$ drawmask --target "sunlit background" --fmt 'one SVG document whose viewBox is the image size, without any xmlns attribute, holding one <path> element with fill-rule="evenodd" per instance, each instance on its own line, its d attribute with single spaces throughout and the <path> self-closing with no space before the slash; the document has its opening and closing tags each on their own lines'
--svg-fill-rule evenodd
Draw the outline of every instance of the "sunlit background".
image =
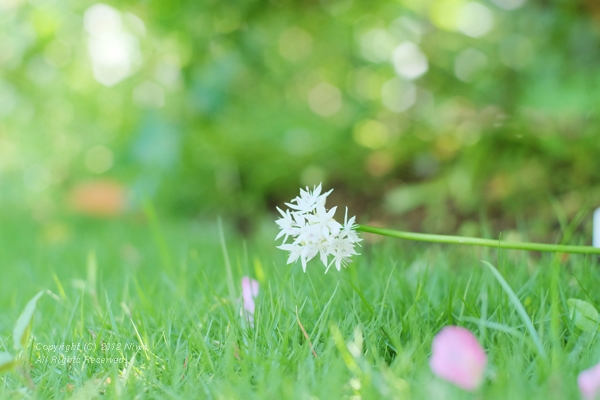
<svg viewBox="0 0 600 400">
<path fill-rule="evenodd" d="M 296 195 L 299 187 L 321 183 L 335 190 L 331 201 L 350 208 L 361 222 L 432 232 L 498 236 L 499 232 L 527 232 L 530 239 L 553 240 L 561 224 L 600 204 L 600 5 L 597 1 L 531 0 L 398 0 L 394 1 L 310 0 L 170 1 L 100 3 L 60 0 L 0 0 L 0 203 L 5 213 L 24 208 L 39 224 L 57 227 L 66 215 L 97 220 L 135 215 L 147 199 L 163 214 L 182 219 L 214 219 L 217 214 L 234 222 L 244 233 L 251 234 L 274 208 Z M 582 233 L 590 233 L 591 223 L 584 218 Z"/>
</svg>

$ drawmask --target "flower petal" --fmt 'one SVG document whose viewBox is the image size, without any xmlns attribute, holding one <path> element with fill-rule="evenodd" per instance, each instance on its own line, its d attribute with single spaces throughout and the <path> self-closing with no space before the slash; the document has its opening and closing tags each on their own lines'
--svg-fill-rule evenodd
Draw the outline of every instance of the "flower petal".
<svg viewBox="0 0 600 400">
<path fill-rule="evenodd" d="M 597 365 L 589 369 L 583 371 L 579 374 L 578 379 L 578 383 L 579 389 L 582 395 L 585 400 L 591 400 L 598 399 L 600 394 L 600 364 Z"/>
<path fill-rule="evenodd" d="M 249 323 L 253 328 L 254 325 L 254 321 L 255 303 L 254 299 L 258 296 L 259 290 L 259 283 L 255 280 L 247 276 L 243 276 L 241 280 L 242 296 L 242 311 L 241 309 L 242 317 L 246 318 Z"/>
<path fill-rule="evenodd" d="M 464 328 L 455 326 L 447 326 L 434 339 L 432 345 L 432 356 L 430 360 L 430 367 L 435 375 L 464 389 L 471 391 L 477 389 L 483 380 L 484 372 L 487 362 L 487 357 L 485 352 L 474 335 L 468 330 Z"/>
</svg>

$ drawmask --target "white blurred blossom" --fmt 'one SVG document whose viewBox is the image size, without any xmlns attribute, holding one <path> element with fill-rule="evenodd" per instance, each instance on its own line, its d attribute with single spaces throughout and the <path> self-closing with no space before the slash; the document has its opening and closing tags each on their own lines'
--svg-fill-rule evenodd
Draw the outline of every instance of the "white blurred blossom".
<svg viewBox="0 0 600 400">
<path fill-rule="evenodd" d="M 293 210 L 284 211 L 277 208 L 282 217 L 275 222 L 281 228 L 276 240 L 284 236 L 283 243 L 278 248 L 289 252 L 287 263 L 291 264 L 300 259 L 304 272 L 308 262 L 318 254 L 327 271 L 334 264 L 338 272 L 351 261 L 351 256 L 360 254 L 355 251 L 355 245 L 361 241 L 356 232 L 355 217 L 348 219 L 347 208 L 343 225 L 336 221 L 333 217 L 336 210 L 336 206 L 329 210 L 325 208 L 326 198 L 332 191 L 321 194 L 321 183 L 312 190 L 300 190 L 300 196 L 285 204 Z M 291 243 L 286 243 L 291 236 L 293 240 Z"/>
<path fill-rule="evenodd" d="M 111 6 L 101 3 L 97 3 L 88 8 L 84 15 L 84 26 L 88 34 L 88 49 L 92 64 L 92 70 L 95 80 L 106 86 L 113 86 L 135 72 L 139 66 L 141 58 L 138 38 L 126 31 L 121 13 Z M 145 31 L 143 21 L 129 13 L 127 20 L 139 31 Z"/>
</svg>

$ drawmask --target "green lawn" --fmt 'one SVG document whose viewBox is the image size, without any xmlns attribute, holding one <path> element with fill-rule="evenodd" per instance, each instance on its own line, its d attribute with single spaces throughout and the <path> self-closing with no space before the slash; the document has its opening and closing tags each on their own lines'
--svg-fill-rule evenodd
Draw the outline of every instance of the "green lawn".
<svg viewBox="0 0 600 400">
<path fill-rule="evenodd" d="M 346 270 L 325 274 L 318 260 L 312 260 L 305 275 L 299 265 L 285 265 L 286 255 L 275 247 L 276 226 L 268 219 L 254 240 L 246 241 L 224 225 L 232 279 L 228 275 L 217 223 L 175 222 L 147 223 L 143 216 L 111 221 L 68 220 L 37 225 L 28 216 L 16 214 L 0 216 L 0 351 L 13 352 L 12 327 L 26 304 L 40 289 L 51 291 L 38 301 L 24 374 L 19 369 L 0 375 L 0 398 L 97 398 L 316 399 L 360 398 L 371 399 L 578 399 L 576 374 L 600 361 L 600 353 L 595 332 L 582 332 L 568 317 L 567 299 L 578 298 L 597 306 L 600 301 L 598 261 L 588 256 L 555 257 L 549 254 L 408 242 L 391 239 L 363 244 L 362 252 Z M 428 366 L 433 336 L 446 325 L 465 326 L 477 336 L 490 358 L 485 382 L 476 393 L 465 392 L 433 376 Z M 254 329 L 242 320 L 239 311 L 240 278 L 246 274 L 260 281 Z M 527 318 L 518 313 L 513 300 L 481 259 L 493 263 L 525 307 Z M 104 364 L 85 362 L 85 357 L 118 359 Z M 48 346 L 76 344 L 75 349 L 55 350 Z M 526 327 L 531 320 L 535 333 Z"/>
</svg>

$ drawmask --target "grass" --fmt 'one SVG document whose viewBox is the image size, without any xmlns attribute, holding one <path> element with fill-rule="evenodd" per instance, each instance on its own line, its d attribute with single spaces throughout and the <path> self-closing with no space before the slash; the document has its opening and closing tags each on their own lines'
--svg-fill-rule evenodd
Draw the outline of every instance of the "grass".
<svg viewBox="0 0 600 400">
<path fill-rule="evenodd" d="M 232 270 L 229 279 L 217 224 L 153 222 L 149 227 L 144 218 L 95 222 L 76 220 L 35 224 L 25 215 L 0 216 L 2 232 L 0 243 L 0 351 L 12 351 L 11 330 L 23 307 L 38 291 L 47 289 L 52 293 L 40 299 L 33 324 L 32 340 L 26 356 L 31 383 L 16 371 L 0 375 L 0 398 L 91 398 L 320 399 L 357 398 L 372 399 L 577 399 L 576 374 L 600 361 L 600 349 L 595 332 L 581 332 L 568 317 L 567 300 L 574 297 L 596 305 L 600 304 L 600 275 L 596 258 L 576 254 L 565 258 L 526 252 L 408 242 L 390 239 L 363 245 L 362 253 L 344 272 L 330 271 L 326 276 L 317 260 L 311 263 L 305 275 L 299 265 L 285 266 L 286 255 L 274 247 L 275 228 L 269 220 L 255 239 L 247 242 L 225 229 L 226 253 Z M 487 352 L 490 362 L 485 383 L 478 393 L 467 393 L 434 377 L 428 367 L 432 337 L 446 325 L 462 325 L 473 331 Z M 239 282 L 244 274 L 258 279 L 261 285 L 253 329 L 239 318 Z M 95 364 L 52 362 L 52 357 L 87 357 L 123 357 L 131 362 L 128 369 L 123 363 Z M 87 350 L 58 351 L 35 349 L 41 346 L 73 343 L 90 346 Z M 504 284 L 482 260 L 495 266 Z M 35 363 L 42 356 L 49 361 Z"/>
</svg>

